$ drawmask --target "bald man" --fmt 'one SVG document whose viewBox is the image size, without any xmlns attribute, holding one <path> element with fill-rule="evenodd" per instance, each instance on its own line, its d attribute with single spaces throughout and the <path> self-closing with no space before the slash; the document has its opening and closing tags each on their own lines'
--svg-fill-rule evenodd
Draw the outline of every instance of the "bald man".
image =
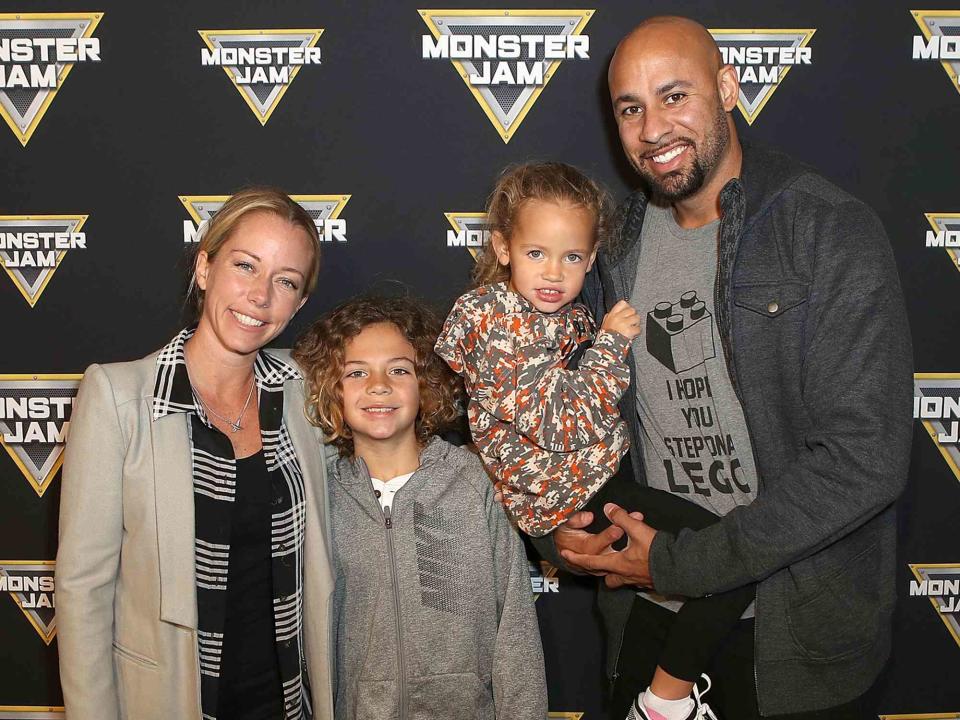
<svg viewBox="0 0 960 720">
<path fill-rule="evenodd" d="M 709 702 L 722 720 L 765 717 L 842 720 L 867 717 L 864 696 L 889 656 L 894 598 L 895 502 L 906 481 L 911 438 L 912 352 L 903 301 L 893 257 L 881 223 L 867 206 L 783 154 L 740 145 L 732 116 L 740 92 L 735 69 L 725 65 L 707 29 L 685 18 L 664 17 L 647 20 L 622 40 L 609 66 L 609 89 L 622 147 L 644 186 L 620 206 L 613 236 L 587 279 L 583 295 L 596 317 L 626 299 L 647 319 L 629 354 L 632 382 L 620 405 L 633 437 L 629 460 L 636 482 L 674 493 L 723 517 L 702 531 L 658 532 L 614 504 L 603 509 L 614 525 L 595 535 L 586 531 L 592 515 L 580 512 L 540 547 L 545 554 L 576 569 L 606 576 L 600 603 L 608 634 L 608 672 L 614 682 L 613 718 L 623 718 L 638 692 L 648 684 L 681 601 L 757 583 L 756 598 L 706 670 L 714 682 Z M 618 553 L 609 544 L 625 533 L 631 544 Z"/>
</svg>

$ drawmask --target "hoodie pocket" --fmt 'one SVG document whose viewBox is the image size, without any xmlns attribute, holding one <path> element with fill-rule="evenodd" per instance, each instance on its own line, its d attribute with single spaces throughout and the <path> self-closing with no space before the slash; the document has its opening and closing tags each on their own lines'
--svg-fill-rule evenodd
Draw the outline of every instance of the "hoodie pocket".
<svg viewBox="0 0 960 720">
<path fill-rule="evenodd" d="M 353 717 L 359 720 L 373 719 L 380 720 L 397 720 L 399 711 L 398 704 L 398 692 L 397 683 L 393 681 L 359 681 L 357 689 L 357 698 Z"/>
<path fill-rule="evenodd" d="M 495 716 L 493 707 L 491 682 L 483 680 L 474 673 L 452 673 L 411 678 L 409 685 L 409 706 L 410 716 L 423 720 L 442 720 L 452 717 L 464 720 L 493 720 Z"/>
<path fill-rule="evenodd" d="M 879 571 L 878 565 L 879 545 L 874 543 L 856 553 L 840 567 L 817 578 L 811 578 L 808 584 L 816 583 L 816 590 L 805 598 L 796 600 L 787 606 L 787 617 L 789 630 L 795 644 L 808 658 L 815 660 L 832 660 L 860 653 L 874 645 L 878 635 L 881 613 L 875 578 Z"/>
</svg>

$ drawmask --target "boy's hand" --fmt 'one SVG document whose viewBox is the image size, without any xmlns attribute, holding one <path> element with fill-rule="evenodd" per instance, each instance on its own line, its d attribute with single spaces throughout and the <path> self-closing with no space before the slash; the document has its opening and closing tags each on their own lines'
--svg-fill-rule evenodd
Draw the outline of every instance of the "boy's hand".
<svg viewBox="0 0 960 720">
<path fill-rule="evenodd" d="M 641 322 L 640 317 L 636 310 L 625 301 L 621 300 L 615 304 L 611 310 L 604 317 L 601 326 L 601 330 L 616 332 L 631 340 L 641 333 Z"/>
</svg>

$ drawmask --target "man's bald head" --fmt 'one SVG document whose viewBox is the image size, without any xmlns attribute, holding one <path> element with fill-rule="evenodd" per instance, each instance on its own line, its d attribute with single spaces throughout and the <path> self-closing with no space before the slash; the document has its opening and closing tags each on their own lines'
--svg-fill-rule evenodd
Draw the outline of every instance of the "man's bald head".
<svg viewBox="0 0 960 720">
<path fill-rule="evenodd" d="M 610 64 L 609 72 L 613 73 L 618 62 L 632 63 L 647 55 L 669 52 L 680 54 L 702 65 L 703 71 L 715 74 L 723 65 L 722 57 L 716 42 L 705 26 L 691 19 L 678 16 L 656 16 L 643 21 L 622 39 L 617 47 Z"/>
<path fill-rule="evenodd" d="M 739 99 L 739 84 L 735 69 L 725 64 L 715 41 L 706 28 L 691 19 L 673 16 L 660 16 L 646 20 L 631 31 L 618 45 L 608 70 L 608 83 L 619 134 L 627 158 L 656 194 L 672 202 L 704 197 L 707 205 L 712 203 L 720 185 L 739 171 L 740 153 L 734 124 L 730 114 Z"/>
</svg>

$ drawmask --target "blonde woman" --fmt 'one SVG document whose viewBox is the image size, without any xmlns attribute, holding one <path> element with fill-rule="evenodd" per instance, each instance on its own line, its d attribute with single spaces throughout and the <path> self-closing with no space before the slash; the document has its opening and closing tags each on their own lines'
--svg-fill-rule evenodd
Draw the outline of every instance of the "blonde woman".
<svg viewBox="0 0 960 720">
<path fill-rule="evenodd" d="M 317 281 L 320 245 L 312 218 L 284 193 L 270 189 L 251 189 L 235 194 L 213 218 L 201 240 L 193 269 L 199 323 L 178 333 L 163 349 L 140 360 L 87 368 L 74 409 L 64 466 L 57 565 L 58 618 L 61 678 L 68 720 L 294 720 L 331 715 L 327 606 L 332 587 L 325 528 L 325 474 L 317 431 L 305 420 L 301 375 L 286 353 L 264 350 L 303 305 Z"/>
</svg>

